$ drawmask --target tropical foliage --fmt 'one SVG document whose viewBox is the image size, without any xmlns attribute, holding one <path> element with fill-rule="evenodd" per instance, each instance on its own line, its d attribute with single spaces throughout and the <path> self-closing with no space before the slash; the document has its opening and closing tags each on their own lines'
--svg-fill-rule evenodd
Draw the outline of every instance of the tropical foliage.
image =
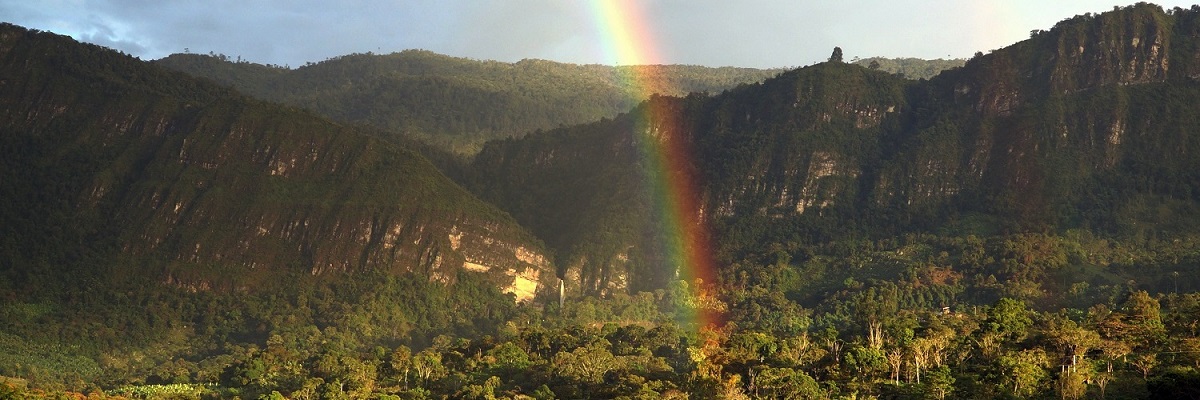
<svg viewBox="0 0 1200 400">
<path fill-rule="evenodd" d="M 1074 19 L 923 81 L 841 62 L 822 63 L 716 93 L 651 97 L 624 115 L 489 143 L 459 176 L 484 202 L 452 183 L 414 152 L 377 139 L 390 133 L 339 125 L 308 112 L 266 103 L 97 47 L 7 25 L 0 28 L 0 64 L 7 79 L 0 86 L 0 323 L 0 399 L 17 398 L 511 398 L 1114 398 L 1188 398 L 1200 384 L 1200 232 L 1194 225 L 1200 205 L 1196 147 L 1200 9 L 1167 11 L 1143 4 Z M 693 175 L 718 268 L 712 281 L 686 280 L 663 253 L 669 241 L 660 217 L 647 146 L 670 140 L 695 156 L 667 166 Z M 459 251 L 504 241 L 520 244 L 519 259 L 542 246 L 513 221 L 526 225 L 552 252 L 567 295 L 541 290 L 533 301 L 520 303 L 497 282 L 504 274 L 435 267 L 466 262 Z M 297 236 L 248 247 L 257 226 L 241 216 L 317 215 L 286 227 Z M 418 261 L 389 268 L 349 246 L 405 233 L 396 253 Z M 332 68 L 334 61 L 295 70 L 259 66 L 240 78 L 249 86 L 273 76 Z M 320 148 L 318 167 L 300 168 L 313 152 L 303 152 L 283 164 L 264 161 L 297 148 Z M 359 223 L 371 233 L 307 237 L 300 233 Z M 462 241 L 467 220 L 494 234 L 477 242 Z M 138 216 L 148 211 L 191 217 L 162 224 Z M 323 256 L 359 266 L 321 270 L 313 260 Z M 374 229 L 383 220 L 417 221 L 407 230 Z M 336 88 L 353 74 L 331 81 L 313 78 L 312 87 Z M 344 60 L 369 65 L 375 56 L 349 56 Z"/>
</svg>

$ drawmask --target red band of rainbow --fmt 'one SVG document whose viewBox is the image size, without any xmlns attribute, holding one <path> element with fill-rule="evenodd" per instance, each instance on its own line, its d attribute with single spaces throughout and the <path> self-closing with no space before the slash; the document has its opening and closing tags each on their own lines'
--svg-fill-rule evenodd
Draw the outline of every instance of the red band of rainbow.
<svg viewBox="0 0 1200 400">
<path fill-rule="evenodd" d="M 646 163 L 649 191 L 653 198 L 667 257 L 676 269 L 679 278 L 688 283 L 692 298 L 690 310 L 679 310 L 691 314 L 689 319 L 702 329 L 720 324 L 721 305 L 712 294 L 710 287 L 717 282 L 710 235 L 702 213 L 699 187 L 688 140 L 683 132 L 678 107 L 672 107 L 670 102 L 648 101 L 634 112 L 636 142 Z M 591 0 L 591 4 L 609 61 L 617 65 L 635 66 L 652 64 L 657 54 L 648 25 L 644 19 L 638 2 L 630 0 Z M 650 75 L 640 73 L 638 68 L 621 69 L 638 99 L 651 99 L 658 84 Z"/>
</svg>

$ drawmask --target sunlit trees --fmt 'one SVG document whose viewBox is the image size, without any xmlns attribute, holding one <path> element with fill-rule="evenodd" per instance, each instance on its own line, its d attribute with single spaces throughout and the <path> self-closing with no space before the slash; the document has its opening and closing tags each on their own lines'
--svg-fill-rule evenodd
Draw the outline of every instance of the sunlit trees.
<svg viewBox="0 0 1200 400">
<path fill-rule="evenodd" d="M 418 379 L 418 384 L 423 385 L 428 385 L 446 374 L 446 370 L 442 363 L 442 354 L 432 349 L 425 349 L 413 356 L 411 360 L 411 369 L 415 372 Z"/>
<path fill-rule="evenodd" d="M 563 351 L 557 354 L 552 361 L 552 369 L 555 374 L 584 384 L 597 384 L 601 383 L 605 373 L 618 367 L 616 359 L 602 343 L 593 343 L 570 351 Z"/>
<path fill-rule="evenodd" d="M 760 398 L 787 399 L 813 399 L 822 397 L 823 393 L 817 381 L 802 371 L 786 368 L 773 368 L 767 367 L 759 370 L 755 379 L 756 395 Z"/>
<path fill-rule="evenodd" d="M 1072 362 L 1083 362 L 1083 358 L 1088 354 L 1089 350 L 1096 348 L 1101 345 L 1100 335 L 1094 331 L 1080 326 L 1075 322 L 1061 315 L 1051 315 L 1047 322 L 1047 326 L 1043 330 L 1043 334 L 1052 345 L 1059 350 L 1061 354 L 1072 357 Z"/>
<path fill-rule="evenodd" d="M 1000 357 L 998 364 L 1002 372 L 1001 379 L 1004 383 L 1003 388 L 1011 395 L 1022 398 L 1027 398 L 1043 389 L 1042 384 L 1050 377 L 1046 369 L 1051 363 L 1049 356 L 1040 349 L 1032 349 L 1013 352 Z"/>
<path fill-rule="evenodd" d="M 1137 342 L 1137 349 L 1150 349 L 1161 343 L 1165 338 L 1166 331 L 1161 316 L 1161 309 L 1159 301 L 1152 297 L 1145 291 L 1136 291 L 1131 294 L 1122 307 L 1127 316 L 1126 320 L 1130 328 L 1129 334 L 1133 335 L 1133 339 Z"/>
<path fill-rule="evenodd" d="M 408 389 L 409 373 L 413 366 L 413 359 L 411 349 L 401 344 L 394 349 L 389 358 L 389 363 L 390 371 L 394 374 L 394 378 L 402 382 L 404 388 Z"/>
</svg>

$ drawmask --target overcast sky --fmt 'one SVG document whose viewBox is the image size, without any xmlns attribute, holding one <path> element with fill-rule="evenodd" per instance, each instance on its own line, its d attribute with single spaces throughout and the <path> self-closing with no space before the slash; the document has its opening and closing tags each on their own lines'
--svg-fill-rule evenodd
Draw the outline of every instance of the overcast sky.
<svg viewBox="0 0 1200 400">
<path fill-rule="evenodd" d="M 566 62 L 611 64 L 615 61 L 604 45 L 609 36 L 590 4 L 598 0 L 147 0 L 0 0 L 0 20 L 35 29 L 47 30 L 123 51 L 147 60 L 181 52 L 220 53 L 259 63 L 296 66 L 354 52 L 388 53 L 417 48 L 460 57 L 506 61 L 536 58 Z M 658 49 L 650 55 L 654 63 L 771 68 L 808 65 L 828 58 L 834 46 L 843 47 L 846 59 L 874 56 L 936 58 L 968 58 L 975 52 L 997 49 L 1027 38 L 1031 29 L 1048 29 L 1059 21 L 1084 12 L 1102 12 L 1133 3 L 1090 0 L 880 0 L 876 1 L 744 0 L 644 0 L 629 2 L 641 10 L 645 32 L 640 38 Z M 1188 2 L 1156 2 L 1165 7 L 1190 7 Z"/>
</svg>

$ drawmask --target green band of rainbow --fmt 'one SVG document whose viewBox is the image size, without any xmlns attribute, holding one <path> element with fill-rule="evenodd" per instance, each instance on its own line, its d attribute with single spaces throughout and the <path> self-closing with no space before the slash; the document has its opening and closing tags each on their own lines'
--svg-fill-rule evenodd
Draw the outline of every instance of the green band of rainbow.
<svg viewBox="0 0 1200 400">
<path fill-rule="evenodd" d="M 680 121 L 679 108 L 666 101 L 647 101 L 635 113 L 634 135 L 646 167 L 647 188 L 655 202 L 655 211 L 667 258 L 683 280 L 689 284 L 694 300 L 690 310 L 680 310 L 692 314 L 690 319 L 700 328 L 719 325 L 720 310 L 708 287 L 716 283 L 716 273 L 709 233 L 703 220 L 699 192 L 689 144 Z M 591 0 L 590 4 L 600 30 L 606 55 L 613 64 L 632 66 L 653 64 L 657 55 L 650 31 L 635 0 Z M 625 68 L 622 75 L 639 99 L 651 98 L 657 85 L 650 75 L 639 73 L 639 68 Z"/>
</svg>

